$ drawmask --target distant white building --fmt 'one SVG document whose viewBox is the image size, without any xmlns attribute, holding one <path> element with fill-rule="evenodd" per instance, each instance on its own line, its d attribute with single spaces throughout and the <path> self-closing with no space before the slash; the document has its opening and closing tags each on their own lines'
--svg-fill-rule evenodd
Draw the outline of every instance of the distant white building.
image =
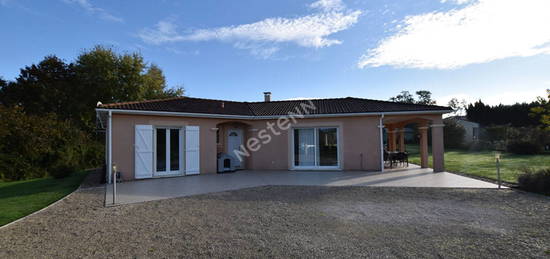
<svg viewBox="0 0 550 259">
<path fill-rule="evenodd" d="M 453 116 L 445 118 L 445 120 L 451 120 L 455 121 L 458 125 L 460 125 L 465 129 L 464 142 L 467 143 L 471 143 L 479 140 L 480 127 L 479 123 L 473 122 L 467 120 L 466 116 Z"/>
</svg>

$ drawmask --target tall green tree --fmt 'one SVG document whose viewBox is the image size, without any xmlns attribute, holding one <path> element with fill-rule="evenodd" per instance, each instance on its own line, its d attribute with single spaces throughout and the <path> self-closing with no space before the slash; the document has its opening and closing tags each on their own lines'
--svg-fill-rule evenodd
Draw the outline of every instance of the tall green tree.
<svg viewBox="0 0 550 259">
<path fill-rule="evenodd" d="M 539 102 L 523 103 L 518 103 L 511 105 L 504 105 L 502 104 L 494 106 L 488 105 L 479 100 L 474 103 L 467 106 L 466 111 L 468 120 L 479 123 L 485 126 L 494 125 L 510 125 L 515 127 L 536 126 L 540 125 L 539 119 L 539 115 L 536 114 L 530 115 L 532 108 L 540 106 Z"/>
<path fill-rule="evenodd" d="M 0 79 L 0 91 L 5 87 L 7 86 L 7 81 L 5 81 L 1 76 Z"/>
<path fill-rule="evenodd" d="M 96 45 L 92 50 L 82 52 L 73 63 L 66 63 L 55 56 L 48 56 L 38 63 L 23 68 L 15 82 L 0 81 L 0 103 L 9 106 L 20 106 L 25 113 L 37 115 L 51 113 L 55 113 L 58 118 L 72 120 L 81 127 L 89 131 L 93 130 L 95 118 L 95 107 L 98 101 L 106 103 L 164 98 L 178 96 L 182 96 L 184 92 L 182 87 L 168 88 L 162 70 L 154 64 L 148 65 L 139 53 L 128 53 L 118 54 L 111 49 Z"/>
<path fill-rule="evenodd" d="M 3 102 L 5 102 L 4 92 L 5 92 L 8 85 L 8 82 L 6 81 L 1 77 L 0 78 L 0 105 L 7 105 Z"/>
<path fill-rule="evenodd" d="M 81 120 L 85 122 L 89 127 L 93 126 L 95 111 L 89 107 L 94 107 L 98 101 L 105 103 L 128 101 L 136 101 L 148 99 L 156 99 L 183 95 L 183 88 L 168 89 L 166 83 L 162 70 L 157 65 L 152 65 L 148 66 L 141 55 L 137 53 L 131 53 L 117 54 L 111 49 L 100 46 L 96 46 L 92 50 L 84 52 L 78 57 L 75 63 L 75 72 L 81 89 L 80 106 L 78 110 L 82 111 L 82 115 Z"/>
<path fill-rule="evenodd" d="M 415 100 L 414 96 L 408 91 L 401 91 L 401 93 L 396 96 L 389 98 L 390 101 L 402 103 L 419 104 L 432 105 L 436 104 L 435 100 L 431 100 L 431 92 L 426 90 L 420 90 L 415 92 L 416 96 L 417 94 L 417 99 Z"/>
<path fill-rule="evenodd" d="M 453 113 L 452 114 L 456 116 L 457 115 L 462 115 L 464 111 L 465 111 L 467 107 L 467 103 L 466 100 L 462 99 L 460 102 L 457 98 L 453 98 L 448 102 L 447 106 L 453 109 Z"/>
<path fill-rule="evenodd" d="M 184 92 L 183 87 L 178 87 L 168 88 L 167 86 L 165 77 L 161 69 L 155 64 L 152 64 L 148 66 L 145 74 L 143 75 L 144 79 L 144 86 L 143 99 L 156 99 L 183 96 Z"/>
<path fill-rule="evenodd" d="M 65 119 L 70 118 L 72 97 L 75 93 L 75 78 L 73 64 L 67 64 L 62 60 L 54 56 L 47 56 L 42 61 L 35 65 L 27 66 L 20 70 L 20 74 L 17 78 L 15 82 L 5 83 L 0 90 L 0 97 L 2 104 L 10 106 L 21 106 L 26 113 L 37 114 L 56 113 L 58 117 Z"/>
<path fill-rule="evenodd" d="M 394 97 L 392 97 L 388 100 L 395 102 L 404 103 L 415 103 L 414 97 L 411 95 L 409 91 L 401 91 L 401 93 Z"/>
<path fill-rule="evenodd" d="M 437 104 L 436 103 L 436 101 L 431 98 L 432 93 L 430 91 L 424 90 L 418 90 L 420 91 L 416 91 L 417 99 L 416 103 L 418 104 L 431 105 Z"/>
<path fill-rule="evenodd" d="M 67 63 L 55 56 L 47 56 L 37 64 L 24 67 L 14 82 L 8 82 L 0 78 L 0 133 L 0 178 L 13 180 L 45 176 L 54 172 L 69 172 L 78 167 L 96 166 L 100 163 L 103 150 L 101 142 L 95 141 L 92 134 L 95 127 L 95 108 L 98 101 L 105 103 L 161 98 L 183 95 L 183 87 L 168 88 L 162 71 L 157 65 L 148 65 L 139 53 L 127 53 L 119 54 L 108 48 L 97 46 L 92 49 L 81 53 L 73 63 Z"/>
<path fill-rule="evenodd" d="M 531 108 L 531 116 L 534 117 L 538 117 L 540 122 L 542 125 L 546 130 L 550 130 L 550 89 L 547 89 L 547 99 L 546 99 L 542 97 L 538 97 L 537 102 L 537 106 Z"/>
</svg>

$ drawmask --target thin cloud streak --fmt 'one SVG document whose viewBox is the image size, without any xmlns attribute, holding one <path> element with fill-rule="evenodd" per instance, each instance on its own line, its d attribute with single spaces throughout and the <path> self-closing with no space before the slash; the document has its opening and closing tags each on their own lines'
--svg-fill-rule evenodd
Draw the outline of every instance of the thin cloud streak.
<svg viewBox="0 0 550 259">
<path fill-rule="evenodd" d="M 107 21 L 118 22 L 124 22 L 124 19 L 121 18 L 113 15 L 101 8 L 96 7 L 93 5 L 87 0 L 63 0 L 63 2 L 70 4 L 76 4 L 91 14 L 93 14 L 97 15 L 102 19 Z"/>
<path fill-rule="evenodd" d="M 155 45 L 159 45 L 163 43 L 168 43 L 173 42 L 184 41 L 185 37 L 181 35 L 177 32 L 177 25 L 170 21 L 166 20 L 164 21 L 160 21 L 152 28 L 146 28 L 142 30 L 138 33 L 138 37 L 142 39 L 144 42 Z"/>
</svg>

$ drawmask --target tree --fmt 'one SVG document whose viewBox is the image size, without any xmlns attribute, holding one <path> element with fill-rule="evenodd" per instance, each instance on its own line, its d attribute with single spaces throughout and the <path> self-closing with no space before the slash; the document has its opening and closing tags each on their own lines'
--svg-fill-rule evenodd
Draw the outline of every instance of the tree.
<svg viewBox="0 0 550 259">
<path fill-rule="evenodd" d="M 538 97 L 537 100 L 537 106 L 531 108 L 531 117 L 538 117 L 540 122 L 542 125 L 546 130 L 550 130 L 550 89 L 547 89 L 547 100 L 542 97 Z"/>
<path fill-rule="evenodd" d="M 444 122 L 445 125 L 444 130 L 444 143 L 445 147 L 452 148 L 460 148 L 464 146 L 465 129 L 460 125 L 456 123 L 457 122 L 452 119 L 445 119 Z"/>
<path fill-rule="evenodd" d="M 3 88 L 7 86 L 7 81 L 5 81 L 1 76 L 0 78 L 0 90 L 1 92 Z"/>
<path fill-rule="evenodd" d="M 448 106 L 452 108 L 453 110 L 453 115 L 462 115 L 465 110 L 466 110 L 467 104 L 466 100 L 459 101 L 457 98 L 453 98 L 448 102 Z"/>
<path fill-rule="evenodd" d="M 415 103 L 415 101 L 413 97 L 410 93 L 409 91 L 401 91 L 401 93 L 394 97 L 392 97 L 388 100 L 395 102 L 404 103 Z"/>
<path fill-rule="evenodd" d="M 87 107 L 94 107 L 97 101 L 101 101 L 105 103 L 126 101 L 131 100 L 138 100 L 142 99 L 140 91 L 140 87 L 143 83 L 142 72 L 146 67 L 143 58 L 137 54 L 128 54 L 118 55 L 110 49 L 101 46 L 97 46 L 91 50 L 83 52 L 77 58 L 75 62 L 75 68 L 80 86 L 81 90 L 87 94 L 82 97 Z"/>
<path fill-rule="evenodd" d="M 510 125 L 516 127 L 535 126 L 540 125 L 539 119 L 540 115 L 531 113 L 532 108 L 540 106 L 539 102 L 523 103 L 518 103 L 511 105 L 501 105 L 492 106 L 485 104 L 480 100 L 467 106 L 466 111 L 468 120 L 479 123 L 485 126 L 494 125 Z"/>
<path fill-rule="evenodd" d="M 147 71 L 144 75 L 144 91 L 143 95 L 144 99 L 156 99 L 183 96 L 184 92 L 183 87 L 178 86 L 173 88 L 167 89 L 166 81 L 162 71 L 157 65 L 151 64 L 147 69 Z"/>
<path fill-rule="evenodd" d="M 96 46 L 92 50 L 82 52 L 75 61 L 74 67 L 79 89 L 78 106 L 74 110 L 79 112 L 79 118 L 83 125 L 88 128 L 93 128 L 95 112 L 89 107 L 94 107 L 98 101 L 106 103 L 129 101 L 138 101 L 148 99 L 157 99 L 183 95 L 183 88 L 167 89 L 166 81 L 162 71 L 159 67 L 153 64 L 148 66 L 141 55 L 137 53 L 131 53 L 117 54 L 111 49 L 100 46 Z"/>
<path fill-rule="evenodd" d="M 1 77 L 0 78 L 0 105 L 7 105 L 3 102 L 5 102 L 4 91 L 5 93 L 7 86 L 8 88 L 8 82 L 6 81 Z"/>
<path fill-rule="evenodd" d="M 0 97 L 2 104 L 10 106 L 21 106 L 26 113 L 35 114 L 55 113 L 60 117 L 64 119 L 69 118 L 71 109 L 70 104 L 75 89 L 74 70 L 72 64 L 67 64 L 63 61 L 55 56 L 46 56 L 43 60 L 36 65 L 27 66 L 20 70 L 20 74 L 15 82 L 6 84 L 0 90 Z"/>
<path fill-rule="evenodd" d="M 167 89 L 166 81 L 161 69 L 155 65 L 147 66 L 142 56 L 137 53 L 131 53 L 117 54 L 111 49 L 100 46 L 96 46 L 92 50 L 84 52 L 79 56 L 75 62 L 75 70 L 81 91 L 79 112 L 81 110 L 81 118 L 88 127 L 93 127 L 95 111 L 89 107 L 94 107 L 98 101 L 106 103 L 129 101 L 138 101 L 148 99 L 156 99 L 183 95 L 183 88 Z"/>
<path fill-rule="evenodd" d="M 97 46 L 90 50 L 82 52 L 73 63 L 67 63 L 55 56 L 47 56 L 37 64 L 24 67 L 14 82 L 7 82 L 0 77 L 0 143 L 0 178 L 19 179 L 38 177 L 57 172 L 70 172 L 77 166 L 98 166 L 104 149 L 100 142 L 94 140 L 92 133 L 95 128 L 95 108 L 98 101 L 105 103 L 183 96 L 184 91 L 182 87 L 168 88 L 162 70 L 154 64 L 148 65 L 139 53 L 116 54 L 112 49 Z"/>
<path fill-rule="evenodd" d="M 0 104 L 0 180 L 19 180 L 55 175 L 61 177 L 67 175 L 59 175 L 60 169 L 65 168 L 65 173 L 71 173 L 79 169 L 97 165 L 101 161 L 103 149 L 98 144 L 91 140 L 90 136 L 76 127 L 68 120 L 61 120 L 52 113 L 40 115 L 27 115 L 21 107 L 5 107 Z"/>
<path fill-rule="evenodd" d="M 426 90 L 420 90 L 415 92 L 418 97 L 416 101 L 411 93 L 408 91 L 401 91 L 401 93 L 396 96 L 389 99 L 390 101 L 402 103 L 416 104 L 433 105 L 437 103 L 435 101 L 431 99 L 431 92 Z"/>
<path fill-rule="evenodd" d="M 417 104 L 432 105 L 436 104 L 435 100 L 432 100 L 431 97 L 431 92 L 426 90 L 420 90 L 415 92 L 418 97 L 418 99 L 416 102 Z"/>
<path fill-rule="evenodd" d="M 82 128 L 90 132 L 95 128 L 95 106 L 98 101 L 105 103 L 164 98 L 183 95 L 183 87 L 168 88 L 162 70 L 154 64 L 148 66 L 141 55 L 137 53 L 116 54 L 112 49 L 98 46 L 90 50 L 82 52 L 73 63 L 66 63 L 55 56 L 48 56 L 38 63 L 23 68 L 15 82 L 0 81 L 0 103 L 9 106 L 20 106 L 25 113 L 37 115 L 53 113 L 60 119 L 69 119 Z"/>
</svg>

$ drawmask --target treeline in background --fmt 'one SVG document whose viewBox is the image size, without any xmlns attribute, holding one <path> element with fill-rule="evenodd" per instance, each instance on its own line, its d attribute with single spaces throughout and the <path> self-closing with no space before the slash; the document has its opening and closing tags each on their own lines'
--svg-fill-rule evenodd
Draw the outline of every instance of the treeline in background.
<svg viewBox="0 0 550 259">
<path fill-rule="evenodd" d="M 529 103 L 518 103 L 511 105 L 497 105 L 493 106 L 485 104 L 480 100 L 472 104 L 464 105 L 465 115 L 468 121 L 479 123 L 480 127 L 479 137 L 476 141 L 469 143 L 465 143 L 461 141 L 464 135 L 464 130 L 459 127 L 451 120 L 446 120 L 446 133 L 447 147 L 456 148 L 463 148 L 473 150 L 493 150 L 504 151 L 517 154 L 539 154 L 550 149 L 550 124 L 548 124 L 548 99 L 540 97 Z"/>
</svg>

